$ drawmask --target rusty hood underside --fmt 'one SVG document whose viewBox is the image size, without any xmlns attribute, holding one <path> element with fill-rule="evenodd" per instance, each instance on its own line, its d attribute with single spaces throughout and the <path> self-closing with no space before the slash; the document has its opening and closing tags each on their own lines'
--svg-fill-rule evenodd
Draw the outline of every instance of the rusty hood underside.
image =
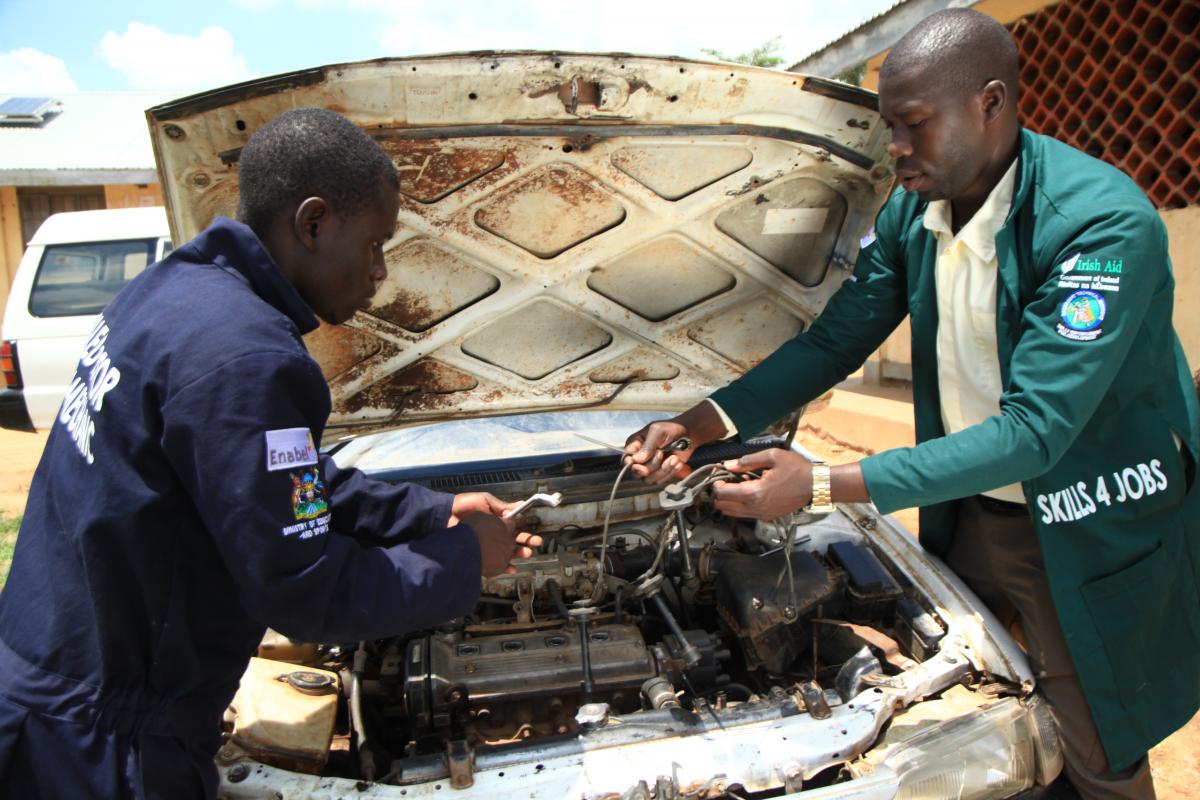
<svg viewBox="0 0 1200 800">
<path fill-rule="evenodd" d="M 474 53 L 344 64 L 293 73 L 196 95 L 149 110 L 148 117 L 175 241 L 186 241 L 218 215 L 236 213 L 239 149 L 259 126 L 290 107 L 320 106 L 339 111 L 368 131 L 392 157 L 402 177 L 398 233 L 385 247 L 389 274 L 370 309 L 341 327 L 323 326 L 306 340 L 329 380 L 335 404 L 330 426 L 380 428 L 444 418 L 592 407 L 679 410 L 742 373 L 811 322 L 854 265 L 860 242 L 891 185 L 886 133 L 869 92 L 796 74 L 732 65 L 616 54 Z"/>
</svg>

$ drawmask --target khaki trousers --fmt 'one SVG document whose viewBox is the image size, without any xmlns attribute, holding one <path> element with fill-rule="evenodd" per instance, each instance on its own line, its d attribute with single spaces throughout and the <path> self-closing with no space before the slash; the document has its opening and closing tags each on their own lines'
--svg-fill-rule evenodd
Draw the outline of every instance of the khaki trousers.
<svg viewBox="0 0 1200 800">
<path fill-rule="evenodd" d="M 1051 599 L 1041 549 L 1027 509 L 1023 506 L 974 496 L 961 502 L 952 545 L 945 561 L 960 576 L 1007 628 L 1019 619 L 1038 689 L 1050 706 L 1063 748 L 1067 777 L 1084 798 L 1155 798 L 1155 792 L 1147 758 L 1120 772 L 1109 771 L 1107 760 L 1084 696 Z"/>
</svg>

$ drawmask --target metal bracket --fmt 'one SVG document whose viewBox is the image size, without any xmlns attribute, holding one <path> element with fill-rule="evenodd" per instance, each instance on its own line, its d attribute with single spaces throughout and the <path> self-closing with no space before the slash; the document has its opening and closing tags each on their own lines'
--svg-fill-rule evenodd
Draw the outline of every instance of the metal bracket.
<svg viewBox="0 0 1200 800">
<path fill-rule="evenodd" d="M 446 759 L 450 774 L 452 788 L 463 789 L 473 786 L 474 780 L 475 752 L 465 740 L 452 740 L 447 742 L 446 749 Z"/>
<path fill-rule="evenodd" d="M 694 493 L 692 489 L 679 483 L 671 483 L 659 492 L 659 506 L 664 511 L 672 511 L 685 509 L 691 507 L 694 502 Z"/>
<path fill-rule="evenodd" d="M 517 581 L 516 585 L 518 597 L 518 601 L 513 604 L 519 623 L 528 624 L 533 622 L 534 593 L 531 578 L 525 578 Z"/>
<path fill-rule="evenodd" d="M 832 712 L 824 695 L 824 691 L 816 681 L 808 681 L 799 686 L 800 694 L 806 709 L 813 719 L 821 720 L 831 718 Z"/>
</svg>

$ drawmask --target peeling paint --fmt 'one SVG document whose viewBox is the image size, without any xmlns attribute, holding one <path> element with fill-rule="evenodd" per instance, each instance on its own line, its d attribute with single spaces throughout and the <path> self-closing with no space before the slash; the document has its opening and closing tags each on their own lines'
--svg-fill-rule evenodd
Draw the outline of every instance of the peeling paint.
<svg viewBox="0 0 1200 800">
<path fill-rule="evenodd" d="M 378 143 L 392 159 L 400 178 L 400 190 L 404 194 L 426 204 L 438 201 L 502 165 L 505 159 L 505 151 L 497 149 L 483 149 L 432 145 L 426 141 L 385 140 Z"/>
<path fill-rule="evenodd" d="M 311 355 L 321 366 L 326 380 L 332 380 L 380 352 L 382 347 L 381 342 L 367 333 L 343 326 L 332 326 L 322 322 L 318 329 L 305 336 L 305 345 Z"/>
<path fill-rule="evenodd" d="M 414 363 L 373 383 L 363 390 L 349 397 L 340 405 L 340 409 L 353 414 L 368 407 L 396 411 L 416 409 L 445 408 L 457 401 L 447 396 L 455 393 L 468 391 L 478 386 L 478 380 L 460 370 L 433 359 L 426 359 Z"/>
<path fill-rule="evenodd" d="M 848 271 L 859 238 L 887 194 L 890 170 L 875 110 L 797 87 L 797 76 L 749 68 L 619 54 L 477 53 L 345 64 L 263 81 L 150 110 L 151 128 L 175 238 L 182 242 L 205 227 L 215 215 L 236 213 L 238 157 L 249 135 L 284 109 L 307 106 L 336 108 L 365 129 L 391 157 L 401 175 L 399 230 L 386 254 L 389 274 L 370 309 L 336 332 L 320 329 L 305 339 L 331 384 L 336 406 L 329 425 L 378 427 L 431 419 L 606 404 L 611 408 L 685 407 L 727 382 L 817 315 Z M 842 217 L 832 210 L 821 233 L 764 233 L 764 214 L 836 205 L 839 197 L 852 209 Z M 574 115 L 563 104 L 561 91 L 574 82 Z M 187 136 L 169 139 L 166 119 Z M 790 192 L 800 178 L 814 191 Z"/>
</svg>

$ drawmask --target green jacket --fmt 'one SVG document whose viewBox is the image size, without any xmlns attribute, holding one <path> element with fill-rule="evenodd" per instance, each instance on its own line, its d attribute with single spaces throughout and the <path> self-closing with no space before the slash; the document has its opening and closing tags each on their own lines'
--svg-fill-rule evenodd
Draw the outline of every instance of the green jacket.
<svg viewBox="0 0 1200 800">
<path fill-rule="evenodd" d="M 1047 137 L 1023 131 L 1012 209 L 996 240 L 998 264 L 996 327 L 1003 391 L 999 415 L 950 436 L 941 424 L 936 356 L 937 306 L 934 282 L 935 238 L 922 225 L 926 204 L 904 190 L 895 193 L 876 219 L 876 239 L 861 250 L 854 272 L 810 329 L 786 343 L 753 370 L 713 396 L 744 434 L 759 430 L 840 382 L 873 352 L 907 314 L 911 315 L 914 406 L 917 446 L 883 452 L 861 462 L 866 485 L 880 512 L 921 505 L 921 544 L 944 555 L 953 534 L 955 499 L 1020 481 L 1041 543 L 1055 606 L 1112 769 L 1123 768 L 1188 720 L 1200 703 L 1200 489 L 1188 485 L 1173 434 L 1196 461 L 1200 450 L 1196 392 L 1172 323 L 1174 285 L 1162 220 L 1135 184 L 1118 170 Z"/>
</svg>

